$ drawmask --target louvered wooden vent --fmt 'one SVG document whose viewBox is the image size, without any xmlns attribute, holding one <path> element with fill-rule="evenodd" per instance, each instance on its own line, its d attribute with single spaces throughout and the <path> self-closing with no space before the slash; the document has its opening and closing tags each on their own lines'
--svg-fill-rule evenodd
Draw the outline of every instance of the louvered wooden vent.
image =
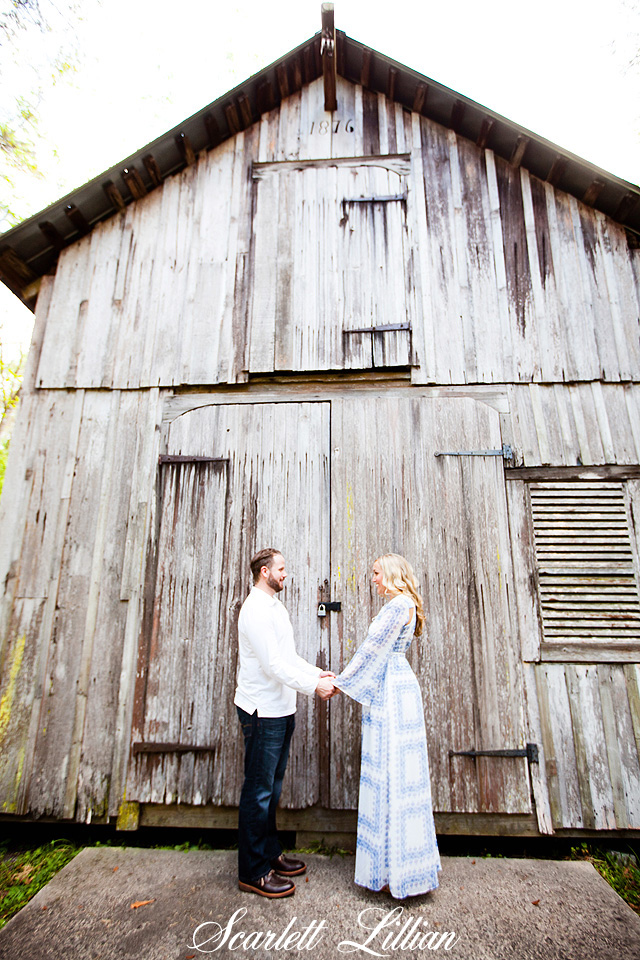
<svg viewBox="0 0 640 960">
<path fill-rule="evenodd" d="M 623 485 L 615 482 L 542 482 L 529 484 L 533 518 L 544 640 L 557 643 L 598 642 L 603 644 L 640 641 L 640 607 Z"/>
</svg>

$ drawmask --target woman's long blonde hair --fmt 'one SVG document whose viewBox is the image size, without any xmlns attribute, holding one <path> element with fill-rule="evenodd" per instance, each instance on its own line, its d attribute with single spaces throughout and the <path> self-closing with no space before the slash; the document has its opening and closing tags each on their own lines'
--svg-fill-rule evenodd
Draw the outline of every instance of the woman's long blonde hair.
<svg viewBox="0 0 640 960">
<path fill-rule="evenodd" d="M 418 584 L 413 569 L 408 561 L 401 555 L 391 553 L 378 557 L 376 562 L 380 564 L 382 571 L 382 582 L 386 589 L 395 591 L 408 596 L 416 603 L 416 623 L 414 635 L 419 637 L 422 633 L 425 620 L 422 599 L 418 591 Z"/>
</svg>

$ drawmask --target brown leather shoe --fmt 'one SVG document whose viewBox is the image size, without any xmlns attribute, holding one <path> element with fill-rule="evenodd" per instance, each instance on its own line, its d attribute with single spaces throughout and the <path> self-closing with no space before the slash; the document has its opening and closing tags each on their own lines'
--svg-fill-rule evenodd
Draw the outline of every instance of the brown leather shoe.
<svg viewBox="0 0 640 960">
<path fill-rule="evenodd" d="M 276 873 L 286 877 L 299 875 L 305 873 L 306 869 L 306 865 L 303 861 L 288 857 L 283 854 L 280 857 L 271 861 L 271 866 Z"/>
<path fill-rule="evenodd" d="M 239 880 L 238 885 L 240 890 L 252 892 L 265 897 L 272 898 L 281 898 L 294 894 L 295 890 L 295 885 L 290 881 L 278 876 L 272 869 L 268 874 L 254 881 L 246 882 Z"/>
</svg>

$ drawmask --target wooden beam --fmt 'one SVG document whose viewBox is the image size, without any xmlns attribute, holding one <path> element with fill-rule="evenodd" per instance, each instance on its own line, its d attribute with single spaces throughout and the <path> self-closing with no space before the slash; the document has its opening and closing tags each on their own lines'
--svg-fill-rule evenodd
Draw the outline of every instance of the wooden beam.
<svg viewBox="0 0 640 960">
<path fill-rule="evenodd" d="M 393 101 L 395 100 L 395 96 L 397 77 L 397 70 L 392 67 L 389 68 L 388 85 L 388 96 L 389 100 Z"/>
<path fill-rule="evenodd" d="M 233 135 L 237 134 L 241 129 L 240 120 L 236 106 L 232 101 L 224 107 L 224 112 L 230 134 Z"/>
<path fill-rule="evenodd" d="M 293 92 L 298 92 L 302 87 L 304 82 L 303 77 L 302 61 L 300 55 L 297 55 L 292 62 L 292 76 L 293 74 L 292 88 Z"/>
<path fill-rule="evenodd" d="M 240 114 L 240 117 L 243 129 L 245 129 L 253 123 L 253 113 L 249 98 L 245 93 L 241 93 L 237 98 L 237 102 Z"/>
<path fill-rule="evenodd" d="M 416 87 L 414 97 L 412 111 L 422 114 L 427 101 L 429 87 L 427 83 L 419 82 Z"/>
<path fill-rule="evenodd" d="M 32 283 L 36 276 L 32 269 L 26 264 L 10 246 L 5 246 L 0 249 L 0 275 L 10 288 L 17 293 L 29 284 Z"/>
<path fill-rule="evenodd" d="M 56 251 L 59 252 L 64 248 L 66 244 L 64 239 L 55 226 L 50 221 L 45 221 L 38 224 L 39 228 L 47 240 Z"/>
<path fill-rule="evenodd" d="M 315 67 L 315 60 L 314 56 L 313 45 L 307 45 L 304 49 L 302 54 L 303 72 L 305 83 L 310 83 L 316 78 Z"/>
<path fill-rule="evenodd" d="M 460 131 L 465 112 L 465 104 L 459 99 L 454 102 L 451 114 L 451 128 L 457 133 L 461 132 Z"/>
<path fill-rule="evenodd" d="M 522 163 L 526 150 L 530 142 L 530 138 L 520 134 L 517 139 L 515 144 L 509 161 L 512 166 L 519 167 Z"/>
<path fill-rule="evenodd" d="M 554 186 L 558 186 L 559 183 L 566 169 L 568 162 L 565 157 L 557 156 L 556 157 L 553 162 L 550 170 L 545 180 Z"/>
<path fill-rule="evenodd" d="M 162 182 L 162 174 L 154 157 L 150 153 L 143 158 L 143 163 L 152 182 L 154 187 L 160 186 Z"/>
<path fill-rule="evenodd" d="M 196 157 L 189 139 L 187 135 L 183 132 L 182 132 L 175 136 L 175 143 L 182 157 L 187 165 L 193 165 L 196 161 Z"/>
<path fill-rule="evenodd" d="M 83 236 L 87 234 L 92 230 L 90 225 L 82 213 L 75 204 L 68 204 L 65 208 L 65 213 L 77 231 Z"/>
<path fill-rule="evenodd" d="M 365 88 L 368 88 L 370 83 L 372 52 L 366 48 L 363 51 L 363 59 L 360 80 L 361 85 Z"/>
<path fill-rule="evenodd" d="M 601 192 L 605 186 L 604 182 L 597 179 L 595 179 L 586 190 L 581 201 L 590 206 L 594 206 Z"/>
<path fill-rule="evenodd" d="M 623 222 L 629 215 L 637 204 L 638 200 L 638 196 L 628 191 L 623 197 L 618 206 L 613 216 L 616 221 Z"/>
<path fill-rule="evenodd" d="M 140 199 L 147 195 L 147 189 L 138 171 L 133 167 L 129 168 L 124 168 L 122 175 L 123 180 L 131 193 L 134 199 Z"/>
<path fill-rule="evenodd" d="M 288 76 L 286 66 L 285 64 L 279 64 L 276 68 L 276 76 L 281 99 L 288 97 L 290 93 Z"/>
<path fill-rule="evenodd" d="M 528 467 L 506 468 L 504 472 L 505 480 L 525 480 L 532 481 L 608 479 L 612 480 L 635 479 L 640 479 L 640 465 L 595 465 L 593 466 L 574 466 L 548 467 L 536 466 Z"/>
<path fill-rule="evenodd" d="M 108 199 L 115 208 L 120 211 L 124 211 L 126 207 L 125 202 L 119 190 L 113 182 L 114 181 L 108 181 L 103 184 L 103 189 Z"/>
<path fill-rule="evenodd" d="M 476 145 L 481 149 L 485 149 L 495 126 L 495 122 L 493 119 L 485 118 L 482 123 L 480 132 L 476 141 Z"/>
<path fill-rule="evenodd" d="M 223 140 L 218 123 L 211 112 L 209 112 L 204 115 L 203 120 L 207 134 L 208 140 L 211 147 L 217 146 Z"/>
<path fill-rule="evenodd" d="M 256 101 L 259 114 L 262 114 L 269 111 L 275 107 L 275 99 L 273 86 L 270 80 L 266 80 L 258 86 L 256 93 Z"/>
<path fill-rule="evenodd" d="M 346 45 L 344 39 L 344 32 L 336 30 L 336 59 L 337 73 L 342 77 L 346 77 Z M 319 53 L 319 49 L 316 44 L 315 48 Z M 320 72 L 318 69 L 318 76 Z"/>
<path fill-rule="evenodd" d="M 334 3 L 323 3 L 321 8 L 322 26 L 320 49 L 322 62 L 324 90 L 324 111 L 331 112 L 337 110 L 337 67 L 336 44 L 334 21 Z"/>
</svg>

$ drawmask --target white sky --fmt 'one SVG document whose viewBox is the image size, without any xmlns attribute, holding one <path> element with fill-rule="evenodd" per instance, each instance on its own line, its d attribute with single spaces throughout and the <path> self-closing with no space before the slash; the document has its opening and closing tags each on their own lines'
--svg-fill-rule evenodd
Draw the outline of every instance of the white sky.
<svg viewBox="0 0 640 960">
<path fill-rule="evenodd" d="M 640 64 L 630 65 L 640 48 L 640 0 L 539 0 L 535 4 L 518 0 L 451 0 L 447 3 L 384 3 L 380 0 L 335 0 L 335 26 L 361 42 L 455 90 L 634 184 L 640 180 Z M 41 102 L 41 131 L 46 142 L 37 159 L 44 178 L 22 182 L 24 216 L 31 215 L 157 137 L 314 34 L 320 27 L 320 0 L 288 0 L 223 4 L 205 0 L 80 0 L 81 19 L 69 44 L 82 52 L 77 73 L 54 87 Z M 31 317 L 0 283 L 0 337 L 11 351 L 29 336 Z M 53 37 L 31 42 L 21 61 L 37 62 Z"/>
</svg>

